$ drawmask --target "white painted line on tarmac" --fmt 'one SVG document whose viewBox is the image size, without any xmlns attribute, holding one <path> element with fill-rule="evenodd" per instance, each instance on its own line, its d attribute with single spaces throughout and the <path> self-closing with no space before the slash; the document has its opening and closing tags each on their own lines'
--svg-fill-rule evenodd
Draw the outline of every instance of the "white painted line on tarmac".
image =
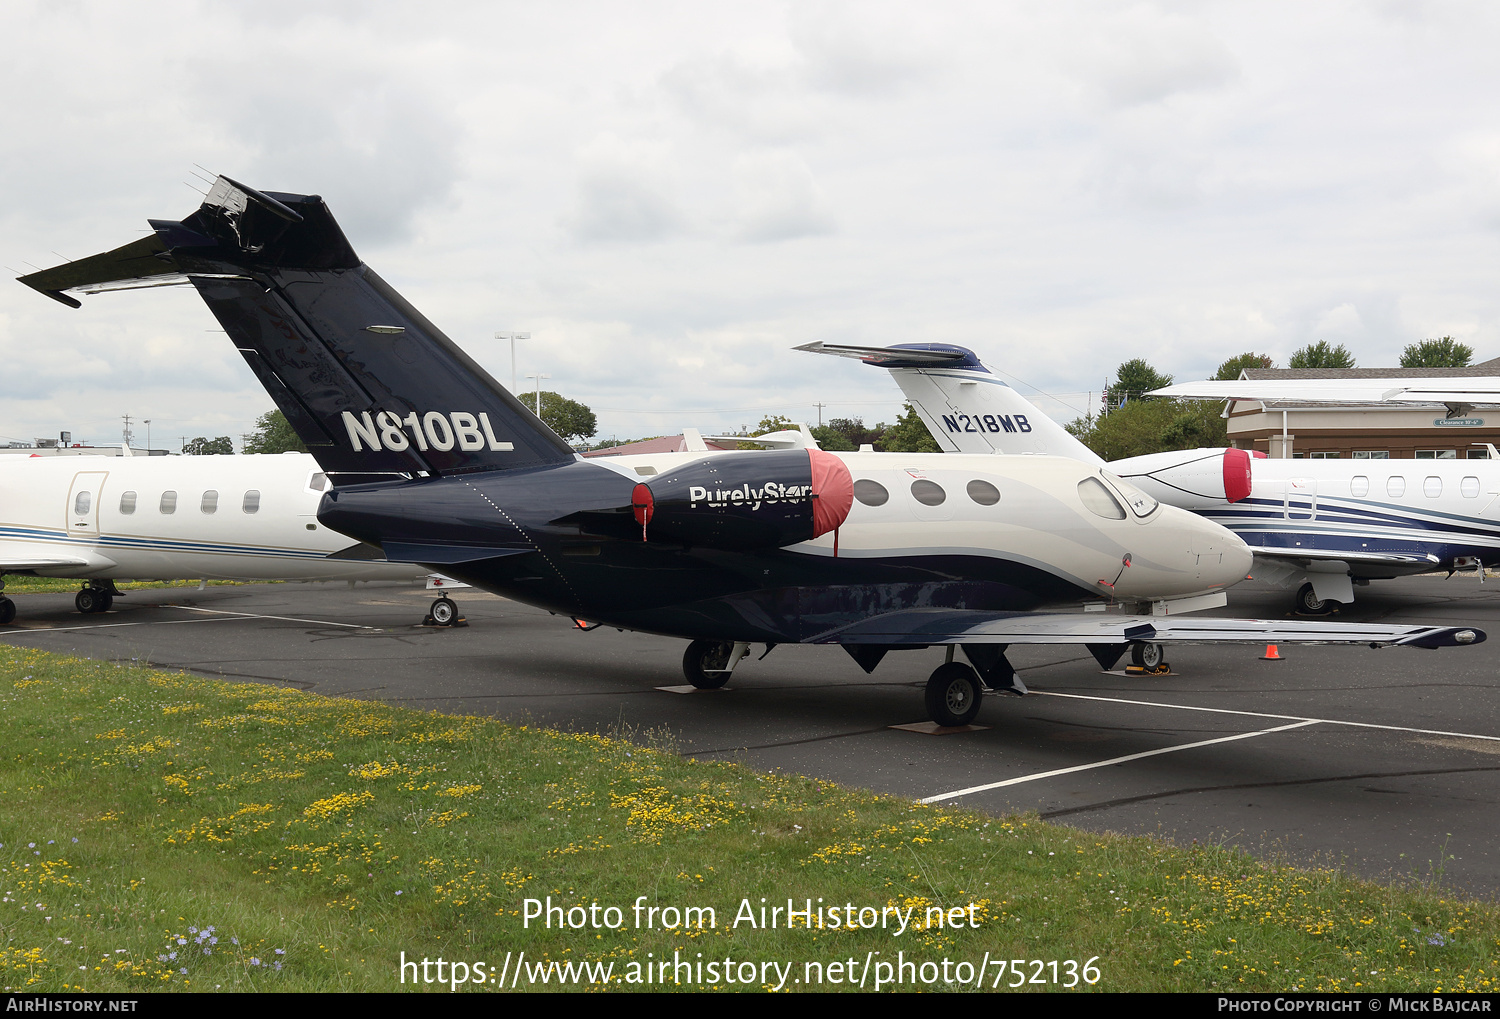
<svg viewBox="0 0 1500 1019">
<path fill-rule="evenodd" d="M 28 626 L 10 627 L 5 632 L 17 634 L 46 634 L 97 629 L 153 625 L 180 625 L 185 624 L 232 621 L 237 618 L 265 619 L 318 625 L 366 629 L 379 629 L 359 624 L 237 612 L 178 605 L 163 605 L 159 607 L 207 614 L 217 617 L 207 619 L 147 620 L 125 622 L 90 624 L 62 627 Z"/>
<path fill-rule="evenodd" d="M 1500 742 L 1500 736 L 1400 726 L 1335 719 L 1216 708 L 1188 705 L 1141 701 L 1129 699 L 1042 691 L 1033 689 L 1029 692 L 1035 695 L 1169 709 L 1233 715 L 1278 720 L 1292 720 L 1427 735 L 1449 736 L 1489 741 Z"/>
<path fill-rule="evenodd" d="M 221 616 L 286 621 L 326 626 L 333 626 L 363 629 L 379 629 L 367 625 L 292 617 L 217 610 L 192 606 L 178 605 L 170 605 L 166 607 Z"/>
<path fill-rule="evenodd" d="M 1242 733 L 1181 745 L 1156 749 L 1097 762 L 1033 774 L 943 793 L 921 799 L 922 804 L 932 803 L 986 791 L 1083 771 L 1098 769 L 1150 757 L 1251 738 L 1304 727 L 1314 724 L 1318 721 L 1309 719 L 1282 726 L 1256 731 Z"/>
</svg>

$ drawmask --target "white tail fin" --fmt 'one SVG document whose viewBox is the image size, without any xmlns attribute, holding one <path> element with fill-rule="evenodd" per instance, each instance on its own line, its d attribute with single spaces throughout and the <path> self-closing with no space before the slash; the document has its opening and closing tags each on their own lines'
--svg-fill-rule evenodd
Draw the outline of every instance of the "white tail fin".
<svg viewBox="0 0 1500 1019">
<path fill-rule="evenodd" d="M 886 347 L 862 347 L 814 343 L 800 346 L 794 349 L 859 359 L 870 365 L 887 369 L 945 452 L 1022 454 L 1041 453 L 1068 457 L 1092 464 L 1103 464 L 1102 459 L 984 366 L 970 349 L 948 344 L 917 344 Z"/>
</svg>

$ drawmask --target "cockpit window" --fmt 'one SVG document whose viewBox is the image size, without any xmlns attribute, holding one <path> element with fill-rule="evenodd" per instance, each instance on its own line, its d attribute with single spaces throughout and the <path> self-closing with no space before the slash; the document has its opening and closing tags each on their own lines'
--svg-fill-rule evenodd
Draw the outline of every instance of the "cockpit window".
<svg viewBox="0 0 1500 1019">
<path fill-rule="evenodd" d="M 1131 510 L 1137 517 L 1146 518 L 1157 509 L 1159 504 L 1155 499 L 1128 482 L 1108 472 L 1101 472 L 1105 477 L 1125 499 Z"/>
<path fill-rule="evenodd" d="M 1077 487 L 1080 498 L 1085 506 L 1096 515 L 1107 519 L 1122 520 L 1126 519 L 1126 512 L 1115 497 L 1100 480 L 1090 477 L 1080 482 Z"/>
</svg>

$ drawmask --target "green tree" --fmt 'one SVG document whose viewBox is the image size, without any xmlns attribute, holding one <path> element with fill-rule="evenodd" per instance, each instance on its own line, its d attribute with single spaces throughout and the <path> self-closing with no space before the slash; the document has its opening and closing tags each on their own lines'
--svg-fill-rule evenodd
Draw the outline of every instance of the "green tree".
<svg viewBox="0 0 1500 1019">
<path fill-rule="evenodd" d="M 254 432 L 244 441 L 242 452 L 249 454 L 277 454 L 290 451 L 307 452 L 307 448 L 280 410 L 272 410 L 257 419 Z"/>
<path fill-rule="evenodd" d="M 1410 344 L 1404 349 L 1400 359 L 1400 367 L 1407 368 L 1468 367 L 1473 359 L 1473 349 L 1467 345 L 1457 342 L 1451 335 L 1435 339 L 1427 339 L 1417 344 Z"/>
<path fill-rule="evenodd" d="M 212 440 L 201 436 L 188 441 L 182 448 L 182 453 L 186 455 L 230 455 L 234 454 L 232 439 L 228 436 L 221 436 Z"/>
<path fill-rule="evenodd" d="M 1214 377 L 1215 380 L 1226 381 L 1233 381 L 1239 379 L 1241 372 L 1246 369 L 1268 369 L 1274 367 L 1274 363 L 1270 355 L 1247 352 L 1225 360 L 1219 367 Z"/>
<path fill-rule="evenodd" d="M 587 439 L 597 432 L 597 417 L 588 406 L 544 390 L 540 395 L 541 412 L 539 416 L 558 436 L 569 442 Z"/>
<path fill-rule="evenodd" d="M 846 435 L 828 425 L 812 427 L 810 431 L 822 449 L 828 451 L 853 451 L 857 448 Z"/>
<path fill-rule="evenodd" d="M 761 435 L 771 432 L 789 429 L 794 429 L 798 426 L 790 419 L 782 415 L 771 415 L 762 418 L 753 434 Z"/>
<path fill-rule="evenodd" d="M 1352 368 L 1356 366 L 1355 358 L 1344 345 L 1331 346 L 1327 341 L 1317 341 L 1301 348 L 1294 353 L 1289 360 L 1288 367 L 1293 369 Z"/>
<path fill-rule="evenodd" d="M 1107 461 L 1170 450 L 1227 446 L 1227 422 L 1220 416 L 1224 403 L 1218 401 L 1132 400 L 1104 416 L 1089 416 L 1075 420 L 1066 426 L 1068 431 Z"/>
<path fill-rule="evenodd" d="M 932 436 L 926 425 L 910 403 L 906 403 L 902 414 L 894 424 L 884 430 L 877 445 L 877 449 L 887 452 L 941 452 L 941 448 Z"/>
<path fill-rule="evenodd" d="M 1133 400 L 1143 397 L 1146 392 L 1167 386 L 1172 383 L 1172 377 L 1159 373 L 1143 359 L 1135 358 L 1121 364 L 1116 373 L 1116 382 L 1108 391 L 1110 406 L 1117 406 L 1127 398 Z"/>
</svg>

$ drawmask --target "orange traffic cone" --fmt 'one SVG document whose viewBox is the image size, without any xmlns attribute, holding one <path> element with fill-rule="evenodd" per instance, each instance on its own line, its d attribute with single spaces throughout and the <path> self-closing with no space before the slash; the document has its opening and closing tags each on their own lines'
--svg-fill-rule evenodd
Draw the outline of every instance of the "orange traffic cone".
<svg viewBox="0 0 1500 1019">
<path fill-rule="evenodd" d="M 1285 660 L 1278 654 L 1277 645 L 1273 644 L 1268 644 L 1266 648 L 1266 653 L 1261 658 L 1261 660 L 1274 661 L 1281 661 Z"/>
</svg>

